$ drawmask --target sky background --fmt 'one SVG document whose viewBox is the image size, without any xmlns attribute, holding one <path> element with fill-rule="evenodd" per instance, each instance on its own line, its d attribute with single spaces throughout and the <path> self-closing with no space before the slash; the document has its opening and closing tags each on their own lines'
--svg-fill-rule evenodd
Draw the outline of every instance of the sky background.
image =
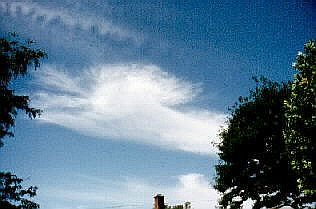
<svg viewBox="0 0 316 209">
<path fill-rule="evenodd" d="M 254 84 L 250 77 L 262 75 L 276 81 L 284 81 L 292 78 L 294 71 L 291 66 L 296 54 L 307 40 L 315 37 L 316 27 L 315 23 L 316 5 L 313 0 L 273 1 L 174 1 L 122 1 L 82 1 L 57 0 L 29 1 L 11 1 L 1 0 L 0 5 L 0 34 L 5 37 L 8 32 L 17 32 L 22 39 L 32 39 L 36 41 L 35 46 L 47 52 L 48 56 L 37 71 L 30 69 L 30 73 L 25 79 L 16 81 L 13 85 L 17 92 L 30 95 L 33 106 L 42 108 L 43 112 L 39 119 L 29 120 L 21 113 L 16 120 L 15 138 L 5 139 L 5 146 L 0 149 L 0 169 L 13 172 L 24 179 L 25 185 L 37 185 L 39 189 L 36 199 L 44 209 L 87 209 L 123 208 L 152 209 L 154 194 L 163 193 L 168 204 L 173 205 L 191 201 L 194 209 L 215 208 L 218 195 L 212 187 L 215 175 L 214 166 L 218 161 L 215 147 L 211 144 L 218 142 L 218 130 L 225 125 L 224 121 L 229 114 L 228 108 L 234 104 L 240 95 L 246 96 Z"/>
</svg>

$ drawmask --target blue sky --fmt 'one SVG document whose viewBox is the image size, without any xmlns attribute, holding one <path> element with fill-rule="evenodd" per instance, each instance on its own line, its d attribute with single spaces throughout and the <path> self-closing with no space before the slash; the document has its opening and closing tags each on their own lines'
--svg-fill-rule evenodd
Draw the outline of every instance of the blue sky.
<svg viewBox="0 0 316 209">
<path fill-rule="evenodd" d="M 21 38 L 36 40 L 36 45 L 48 53 L 48 59 L 44 60 L 39 71 L 32 71 L 26 79 L 14 84 L 17 91 L 31 95 L 32 105 L 43 109 L 40 119 L 30 120 L 21 115 L 17 118 L 14 139 L 5 139 L 5 145 L 0 151 L 0 169 L 11 171 L 24 178 L 26 186 L 32 184 L 39 186 L 37 200 L 42 208 L 53 209 L 152 208 L 153 196 L 158 193 L 165 194 L 169 205 L 190 201 L 195 209 L 215 208 L 218 195 L 211 186 L 214 176 L 214 165 L 219 161 L 212 143 L 218 141 L 217 134 L 229 113 L 226 108 L 233 105 L 240 95 L 247 95 L 249 89 L 255 86 L 250 77 L 263 75 L 273 80 L 281 81 L 290 79 L 294 72 L 290 67 L 296 53 L 308 39 L 315 38 L 315 3 L 311 1 L 235 1 L 97 1 L 44 0 L 40 1 L 0 1 L 0 33 L 17 32 Z"/>
</svg>

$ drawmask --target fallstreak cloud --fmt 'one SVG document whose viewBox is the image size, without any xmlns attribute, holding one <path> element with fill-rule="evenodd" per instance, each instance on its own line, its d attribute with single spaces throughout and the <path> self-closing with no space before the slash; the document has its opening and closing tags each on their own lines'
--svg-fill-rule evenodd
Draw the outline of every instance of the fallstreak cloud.
<svg viewBox="0 0 316 209">
<path fill-rule="evenodd" d="M 192 101 L 197 97 L 201 90 L 198 85 L 180 79 L 163 71 L 159 67 L 152 65 L 124 64 L 115 65 L 102 65 L 89 69 L 84 70 L 80 75 L 71 75 L 53 66 L 45 65 L 41 71 L 35 74 L 43 87 L 41 91 L 37 92 L 33 101 L 45 111 L 40 119 L 47 122 L 54 123 L 81 132 L 82 134 L 104 138 L 113 138 L 119 140 L 128 140 L 162 147 L 168 149 L 185 151 L 202 154 L 210 154 L 217 151 L 210 143 L 216 141 L 219 128 L 224 124 L 225 114 L 198 109 L 192 105 Z"/>
<path fill-rule="evenodd" d="M 115 39 L 130 39 L 138 42 L 139 38 L 134 34 L 132 32 L 122 28 L 113 24 L 108 20 L 101 17 L 91 16 L 87 16 L 78 11 L 74 14 L 64 9 L 58 8 L 53 8 L 45 7 L 39 4 L 32 2 L 0 2 L 0 12 L 9 14 L 11 16 L 16 16 L 20 14 L 28 18 L 33 21 L 41 20 L 43 24 L 46 24 L 54 22 L 58 22 L 70 28 L 80 28 L 81 30 L 88 31 L 93 30 L 97 32 L 101 35 L 109 36 Z"/>
<path fill-rule="evenodd" d="M 58 69 L 50 64 L 43 67 L 42 71 L 36 73 L 44 89 L 36 93 L 36 97 L 33 101 L 43 109 L 42 121 L 57 124 L 80 132 L 85 135 L 122 140 L 128 140 L 162 147 L 168 149 L 185 151 L 202 154 L 209 154 L 217 152 L 211 142 L 217 140 L 218 131 L 225 118 L 224 114 L 198 108 L 191 104 L 201 91 L 198 85 L 180 79 L 163 71 L 159 67 L 152 65 L 138 65 L 117 64 L 113 65 L 102 65 L 89 69 L 84 69 L 80 75 L 67 74 L 68 69 Z M 40 18 L 44 24 L 56 21 L 70 28 L 79 27 L 83 30 L 90 30 L 92 26 L 98 28 L 99 33 L 110 37 L 137 40 L 132 33 L 112 24 L 107 20 L 91 16 L 77 15 L 64 9 L 49 8 L 33 2 L 0 2 L 0 12 L 4 12 L 12 16 L 22 15 L 35 21 Z"/>
</svg>

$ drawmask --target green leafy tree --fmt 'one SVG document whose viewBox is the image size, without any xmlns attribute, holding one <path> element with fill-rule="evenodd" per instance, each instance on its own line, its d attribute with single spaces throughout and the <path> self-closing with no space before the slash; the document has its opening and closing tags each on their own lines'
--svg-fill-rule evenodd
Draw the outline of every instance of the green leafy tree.
<svg viewBox="0 0 316 209">
<path fill-rule="evenodd" d="M 39 66 L 39 62 L 41 58 L 46 57 L 46 54 L 41 50 L 32 48 L 33 41 L 29 41 L 22 43 L 15 34 L 10 34 L 10 38 L 0 38 L 0 146 L 3 146 L 3 138 L 7 136 L 12 137 L 14 136 L 12 129 L 15 123 L 16 116 L 19 110 L 25 112 L 30 118 L 34 118 L 40 114 L 40 110 L 29 106 L 29 97 L 24 95 L 17 95 L 10 87 L 15 79 L 25 76 L 29 67 L 33 65 L 35 69 Z M 30 187 L 24 190 L 21 184 L 22 180 L 15 175 L 7 172 L 0 172 L 0 208 L 7 209 L 34 209 L 39 208 L 38 204 L 27 199 L 36 195 L 36 187 Z"/>
<path fill-rule="evenodd" d="M 221 141 L 218 145 L 219 151 L 220 162 L 216 167 L 217 175 L 215 184 L 215 188 L 222 193 L 219 205 L 223 208 L 241 208 L 244 201 L 250 198 L 255 202 L 253 208 L 270 207 L 286 204 L 297 204 L 290 201 L 292 199 L 297 199 L 299 194 L 296 188 L 296 179 L 295 174 L 288 166 L 289 159 L 287 154 L 283 131 L 286 125 L 284 101 L 290 96 L 290 83 L 278 83 L 269 81 L 265 78 L 255 79 L 257 86 L 255 90 L 250 92 L 249 97 L 240 97 L 239 102 L 231 110 L 231 116 L 227 122 L 227 127 L 220 132 Z"/>
<path fill-rule="evenodd" d="M 298 176 L 298 188 L 303 193 L 305 198 L 312 200 L 316 201 L 316 140 L 313 136 L 316 132 L 316 55 L 315 40 L 310 40 L 304 46 L 304 52 L 298 52 L 295 63 L 293 63 L 293 67 L 299 72 L 295 76 L 292 86 L 290 98 L 285 101 L 286 111 L 286 116 L 288 124 L 286 131 L 286 141 L 289 153 L 291 166 Z"/>
</svg>

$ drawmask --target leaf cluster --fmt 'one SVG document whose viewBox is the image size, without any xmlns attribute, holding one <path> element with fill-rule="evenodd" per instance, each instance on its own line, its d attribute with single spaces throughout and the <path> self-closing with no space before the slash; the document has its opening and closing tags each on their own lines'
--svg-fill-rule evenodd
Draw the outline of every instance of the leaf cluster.
<svg viewBox="0 0 316 209">
<path fill-rule="evenodd" d="M 8 172 L 0 172 L 0 208 L 13 209 L 35 209 L 40 208 L 38 204 L 31 201 L 27 198 L 34 197 L 36 194 L 37 187 L 32 186 L 26 189 L 22 188 L 21 184 L 23 180 L 19 178 L 15 175 Z"/>
<path fill-rule="evenodd" d="M 19 40 L 17 35 L 12 32 L 8 38 L 0 38 L 0 107 L 0 146 L 4 145 L 1 139 L 5 136 L 12 136 L 14 135 L 11 129 L 14 125 L 18 109 L 24 111 L 30 118 L 34 118 L 41 113 L 39 109 L 29 107 L 29 97 L 24 95 L 16 95 L 14 90 L 10 89 L 10 85 L 16 78 L 25 76 L 29 67 L 33 65 L 35 69 L 40 66 L 40 59 L 46 57 L 46 53 L 39 49 L 34 49 L 31 47 L 34 42 L 29 40 L 25 43 L 23 43 Z"/>
<path fill-rule="evenodd" d="M 298 71 L 294 78 L 291 91 L 291 97 L 285 101 L 287 122 L 288 122 L 288 126 L 286 130 L 286 141 L 293 170 L 299 175 L 299 188 L 306 196 L 316 196 L 316 140 L 313 136 L 316 131 L 316 53 L 315 40 L 311 40 L 304 45 L 304 52 L 298 52 L 295 63 L 293 63 L 293 67 Z"/>
<path fill-rule="evenodd" d="M 3 144 L 2 139 L 6 136 L 14 137 L 14 135 L 11 129 L 14 125 L 16 116 L 19 110 L 24 111 L 30 118 L 34 118 L 40 114 L 40 110 L 29 106 L 29 97 L 24 95 L 16 95 L 14 91 L 10 87 L 11 82 L 19 77 L 24 77 L 27 73 L 28 68 L 33 65 L 35 69 L 39 66 L 39 62 L 41 58 L 46 57 L 46 54 L 42 50 L 30 48 L 34 41 L 28 41 L 24 44 L 18 39 L 17 35 L 13 33 L 14 34 L 10 34 L 10 38 L 0 38 L 0 148 Z M 14 175 L 9 172 L 0 172 L 0 209 L 38 209 L 40 205 L 28 199 L 36 195 L 37 187 L 31 186 L 24 190 L 21 184 L 23 180 Z"/>
<path fill-rule="evenodd" d="M 166 205 L 165 208 L 166 209 L 183 209 L 184 208 L 183 205 L 179 205 L 171 206 Z"/>
</svg>

